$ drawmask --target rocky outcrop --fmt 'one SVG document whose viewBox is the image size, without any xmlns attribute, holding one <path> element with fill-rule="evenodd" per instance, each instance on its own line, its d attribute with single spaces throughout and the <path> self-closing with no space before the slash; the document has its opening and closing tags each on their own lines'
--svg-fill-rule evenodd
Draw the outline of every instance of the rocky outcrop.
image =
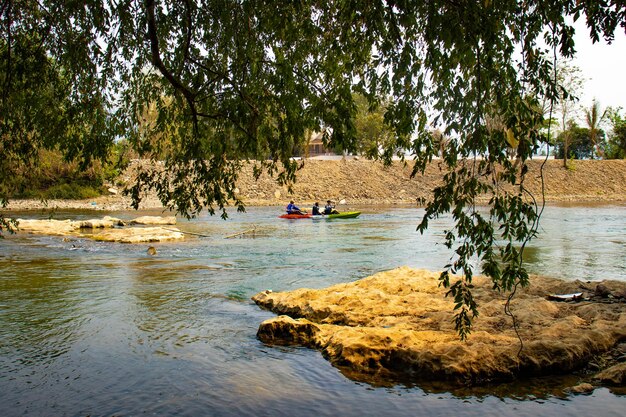
<svg viewBox="0 0 626 417">
<path fill-rule="evenodd" d="M 405 164 L 396 160 L 388 167 L 379 162 L 361 159 L 331 160 L 305 159 L 303 168 L 297 173 L 297 180 L 289 192 L 288 186 L 279 186 L 275 179 L 265 174 L 255 179 L 253 173 L 253 166 L 244 163 L 237 184 L 237 196 L 248 205 L 285 205 L 291 199 L 306 207 L 317 201 L 321 202 L 331 199 L 338 202 L 344 199 L 348 206 L 359 204 L 414 204 L 419 197 L 431 201 L 433 188 L 441 185 L 446 170 L 440 160 L 433 160 L 422 172 L 411 178 L 412 162 Z M 543 158 L 528 161 L 529 173 L 526 177 L 524 186 L 538 198 L 544 191 L 547 202 L 589 201 L 626 201 L 626 160 L 581 160 L 571 161 L 571 169 L 564 169 L 562 160 L 549 160 L 544 164 Z"/>
<path fill-rule="evenodd" d="M 111 228 L 125 225 L 123 221 L 112 217 L 106 216 L 100 219 L 78 220 L 77 221 L 71 220 L 39 219 L 18 219 L 19 224 L 17 230 L 37 234 L 62 235 L 66 235 L 71 234 L 81 229 Z"/>
<path fill-rule="evenodd" d="M 129 222 L 130 224 L 145 225 L 176 225 L 176 217 L 174 216 L 160 217 L 162 216 L 142 216 L 134 219 Z"/>
<path fill-rule="evenodd" d="M 505 297 L 491 289 L 490 281 L 483 277 L 474 278 L 474 296 L 479 304 L 480 316 L 475 319 L 473 330 L 466 341 L 461 341 L 454 330 L 453 301 L 445 297 L 446 290 L 438 286 L 438 273 L 403 267 L 346 284 L 342 284 L 319 290 L 307 289 L 278 293 L 266 291 L 252 297 L 257 304 L 281 315 L 261 323 L 257 335 L 263 341 L 270 344 L 296 344 L 319 349 L 329 361 L 355 379 L 364 379 L 438 380 L 464 384 L 478 384 L 489 381 L 508 380 L 525 375 L 538 375 L 570 371 L 583 367 L 592 356 L 607 351 L 626 338 L 626 301 L 610 297 L 602 302 L 593 302 L 585 291 L 581 302 L 560 302 L 547 300 L 547 295 L 572 293 L 586 287 L 581 282 L 564 282 L 556 279 L 533 277 L 531 288 L 520 290 L 510 306 L 519 324 L 518 331 L 523 343 L 522 347 L 508 316 L 504 313 Z M 613 295 L 622 291 L 626 283 L 604 282 Z"/>
<path fill-rule="evenodd" d="M 167 229 L 160 227 L 142 227 L 140 228 L 135 228 L 113 229 L 104 231 L 94 234 L 91 238 L 98 241 L 129 243 L 157 242 L 182 239 L 184 237 L 183 233 L 177 230 Z"/>
<path fill-rule="evenodd" d="M 46 219 L 18 219 L 18 226 L 15 231 L 28 233 L 61 236 L 71 236 L 88 238 L 100 241 L 130 243 L 155 242 L 183 239 L 184 235 L 181 231 L 175 228 L 151 227 L 127 227 L 123 221 L 112 217 L 106 216 L 101 219 L 79 220 L 81 221 Z M 157 217 L 151 216 L 143 221 L 147 222 L 151 221 L 155 224 L 172 225 L 172 218 L 167 217 L 161 219 Z"/>
<path fill-rule="evenodd" d="M 72 224 L 80 229 L 89 229 L 108 228 L 112 228 L 118 226 L 125 226 L 125 224 L 122 220 L 112 217 L 106 216 L 101 219 L 93 219 L 78 221 L 73 221 Z"/>
</svg>

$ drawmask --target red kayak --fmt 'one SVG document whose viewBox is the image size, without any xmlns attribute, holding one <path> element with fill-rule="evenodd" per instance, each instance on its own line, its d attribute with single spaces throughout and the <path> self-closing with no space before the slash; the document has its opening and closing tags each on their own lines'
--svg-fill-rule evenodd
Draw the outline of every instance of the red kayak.
<svg viewBox="0 0 626 417">
<path fill-rule="evenodd" d="M 284 214 L 280 216 L 279 217 L 279 218 L 288 219 L 297 219 L 308 218 L 312 217 L 312 214 L 308 213 L 304 214 Z"/>
</svg>

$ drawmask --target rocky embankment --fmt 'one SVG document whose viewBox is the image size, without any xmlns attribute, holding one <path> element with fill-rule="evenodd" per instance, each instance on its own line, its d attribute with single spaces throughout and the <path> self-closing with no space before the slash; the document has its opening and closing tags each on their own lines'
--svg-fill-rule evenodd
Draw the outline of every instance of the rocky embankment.
<svg viewBox="0 0 626 417">
<path fill-rule="evenodd" d="M 252 298 L 257 304 L 280 315 L 261 323 L 257 335 L 263 341 L 270 344 L 294 344 L 319 349 L 328 360 L 352 378 L 365 381 L 445 381 L 464 385 L 516 379 L 521 376 L 555 374 L 577 370 L 599 357 L 596 373 L 576 389 L 593 389 L 594 385 L 625 385 L 626 378 L 626 282 L 607 282 L 599 284 L 568 282 L 542 277 L 534 277 L 530 288 L 519 290 L 510 305 L 518 323 L 519 339 L 509 317 L 504 312 L 506 297 L 492 290 L 488 278 L 476 277 L 473 293 L 479 305 L 480 316 L 475 319 L 473 330 L 466 341 L 461 341 L 454 328 L 453 315 L 454 301 L 445 297 L 446 289 L 438 287 L 438 273 L 402 267 L 353 282 L 318 290 L 302 289 L 286 292 L 262 292 Z M 549 295 L 579 293 L 568 302 L 551 300 Z"/>
<path fill-rule="evenodd" d="M 304 166 L 299 172 L 291 194 L 286 186 L 279 186 L 274 178 L 264 173 L 258 180 L 254 180 L 252 164 L 244 165 L 237 183 L 237 195 L 247 206 L 264 205 L 284 205 L 291 199 L 306 207 L 316 201 L 324 202 L 329 199 L 336 201 L 345 200 L 348 205 L 395 204 L 400 205 L 415 204 L 417 198 L 430 199 L 433 188 L 441 184 L 444 172 L 439 161 L 434 160 L 423 173 L 411 178 L 412 166 L 410 160 L 406 165 L 396 160 L 389 168 L 378 162 L 360 159 L 332 160 L 304 160 Z M 626 160 L 581 160 L 572 161 L 569 169 L 564 168 L 561 160 L 547 160 L 540 176 L 542 160 L 529 161 L 529 173 L 526 179 L 526 187 L 538 198 L 542 192 L 541 176 L 544 180 L 545 197 L 548 202 L 626 202 Z M 71 208 L 106 210 L 131 210 L 130 199 L 122 195 L 123 186 L 113 190 L 115 194 L 85 201 L 52 200 L 45 202 L 12 200 L 7 208 L 11 210 L 54 208 L 64 209 Z M 129 185 L 133 181 L 135 169 L 146 162 L 137 160 L 119 180 L 123 184 Z M 139 208 L 162 208 L 161 204 L 154 194 L 147 194 Z"/>
<path fill-rule="evenodd" d="M 440 163 L 436 160 L 429 164 L 424 173 L 411 178 L 412 165 L 409 161 L 406 165 L 397 161 L 387 168 L 379 162 L 364 160 L 342 160 L 338 161 L 306 160 L 303 168 L 298 174 L 297 181 L 293 186 L 293 194 L 289 194 L 286 187 L 278 187 L 270 177 L 263 176 L 257 181 L 253 181 L 251 168 L 247 168 L 243 173 L 238 184 L 240 197 L 250 205 L 284 204 L 286 200 L 293 199 L 306 205 L 318 201 L 323 202 L 329 199 L 336 201 L 346 200 L 348 204 L 415 204 L 417 198 L 429 200 L 435 187 L 441 185 L 444 172 Z M 526 178 L 526 186 L 538 199 L 542 192 L 542 175 L 544 180 L 545 196 L 547 202 L 626 202 L 626 160 L 594 161 L 574 161 L 569 169 L 563 168 L 561 160 L 549 160 L 543 167 L 543 174 L 540 176 L 543 161 L 534 160 L 529 162 L 529 172 Z"/>
</svg>

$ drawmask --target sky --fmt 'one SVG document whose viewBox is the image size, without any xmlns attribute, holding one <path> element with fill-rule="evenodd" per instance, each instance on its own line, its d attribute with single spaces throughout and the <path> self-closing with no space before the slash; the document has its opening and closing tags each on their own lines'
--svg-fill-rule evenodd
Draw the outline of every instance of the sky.
<svg viewBox="0 0 626 417">
<path fill-rule="evenodd" d="M 592 44 L 583 17 L 573 24 L 576 29 L 575 38 L 575 46 L 577 53 L 572 63 L 580 68 L 583 76 L 587 78 L 584 90 L 579 102 L 584 107 L 589 107 L 595 97 L 603 110 L 606 106 L 621 107 L 626 111 L 626 36 L 623 30 L 618 29 L 613 43 L 609 45 L 602 39 L 597 44 Z"/>
</svg>

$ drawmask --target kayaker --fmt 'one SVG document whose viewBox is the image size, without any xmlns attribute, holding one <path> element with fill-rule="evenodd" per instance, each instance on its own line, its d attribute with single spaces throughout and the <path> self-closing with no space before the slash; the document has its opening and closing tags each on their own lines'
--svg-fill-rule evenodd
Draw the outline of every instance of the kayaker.
<svg viewBox="0 0 626 417">
<path fill-rule="evenodd" d="M 304 214 L 301 209 L 300 209 L 295 205 L 293 200 L 287 205 L 286 210 L 288 214 Z"/>
<path fill-rule="evenodd" d="M 331 200 L 327 200 L 327 204 L 325 207 L 323 215 L 324 214 L 339 214 L 339 212 L 334 208 L 336 207 L 332 204 Z"/>
<path fill-rule="evenodd" d="M 321 215 L 319 204 L 318 202 L 315 202 L 312 208 L 312 215 Z"/>
</svg>

